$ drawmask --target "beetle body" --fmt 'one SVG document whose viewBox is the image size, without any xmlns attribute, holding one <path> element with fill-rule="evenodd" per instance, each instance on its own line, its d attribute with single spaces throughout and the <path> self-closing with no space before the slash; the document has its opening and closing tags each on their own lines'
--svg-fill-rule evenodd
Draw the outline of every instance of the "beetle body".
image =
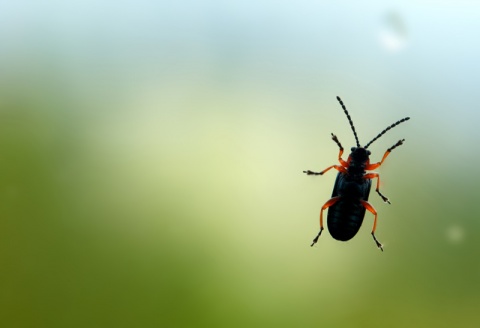
<svg viewBox="0 0 480 328">
<path fill-rule="evenodd" d="M 331 236 L 336 240 L 347 241 L 354 237 L 362 225 L 366 209 L 360 202 L 359 199 L 368 200 L 371 187 L 371 180 L 364 180 L 358 181 L 353 180 L 347 175 L 338 172 L 333 191 L 332 197 L 342 196 L 339 200 L 328 209 L 327 222 L 327 226 Z"/>
<path fill-rule="evenodd" d="M 312 246 L 317 242 L 323 230 L 323 211 L 328 208 L 327 224 L 329 232 L 334 239 L 342 241 L 348 241 L 356 235 L 362 225 L 366 210 L 370 211 L 374 216 L 374 221 L 373 228 L 371 233 L 378 248 L 383 249 L 381 244 L 376 238 L 375 233 L 377 221 L 377 212 L 368 201 L 370 191 L 372 183 L 372 179 L 377 178 L 376 191 L 383 200 L 390 204 L 390 201 L 379 191 L 380 179 L 379 174 L 374 172 L 368 172 L 381 166 L 384 161 L 393 149 L 403 144 L 404 139 L 400 140 L 386 151 L 381 161 L 377 163 L 371 164 L 369 157 L 371 153 L 367 148 L 371 144 L 392 128 L 410 119 L 408 117 L 404 118 L 394 123 L 385 129 L 364 147 L 360 147 L 360 145 L 352 120 L 341 99 L 337 97 L 348 119 L 356 140 L 357 147 L 352 147 L 350 154 L 346 162 L 341 158 L 344 150 L 337 137 L 332 132 L 332 140 L 339 146 L 340 150 L 338 157 L 339 165 L 333 165 L 320 172 L 304 171 L 307 175 L 322 175 L 329 170 L 335 168 L 338 172 L 331 198 L 322 207 L 320 213 L 320 231 L 313 241 Z"/>
</svg>

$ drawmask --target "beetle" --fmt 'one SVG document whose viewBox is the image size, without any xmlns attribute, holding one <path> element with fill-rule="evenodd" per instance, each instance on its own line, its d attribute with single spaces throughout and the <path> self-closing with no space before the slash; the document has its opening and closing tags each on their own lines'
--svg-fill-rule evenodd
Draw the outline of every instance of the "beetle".
<svg viewBox="0 0 480 328">
<path fill-rule="evenodd" d="M 340 150 L 338 157 L 339 165 L 333 165 L 320 172 L 315 172 L 308 170 L 302 172 L 308 175 L 321 175 L 333 168 L 338 171 L 331 198 L 322 206 L 320 213 L 320 231 L 313 240 L 311 246 L 316 244 L 323 230 L 323 211 L 328 208 L 327 222 L 328 230 L 333 238 L 340 241 L 347 241 L 353 238 L 359 230 L 364 218 L 366 209 L 374 215 L 374 221 L 371 234 L 378 248 L 383 251 L 383 246 L 376 238 L 375 233 L 377 222 L 377 212 L 374 208 L 368 201 L 370 191 L 373 179 L 377 178 L 376 191 L 385 203 L 391 204 L 388 198 L 381 193 L 379 188 L 380 182 L 380 175 L 375 172 L 366 172 L 376 169 L 381 166 L 390 153 L 396 148 L 404 143 L 405 139 L 400 140 L 385 152 L 380 162 L 371 164 L 369 157 L 371 153 L 368 148 L 372 143 L 378 139 L 388 131 L 398 125 L 410 119 L 406 117 L 390 125 L 363 147 L 361 147 L 356 131 L 351 118 L 341 98 L 336 96 L 348 120 L 356 141 L 356 147 L 351 147 L 351 152 L 346 162 L 341 158 L 344 150 L 338 138 L 332 133 L 332 139 L 338 146 Z"/>
</svg>

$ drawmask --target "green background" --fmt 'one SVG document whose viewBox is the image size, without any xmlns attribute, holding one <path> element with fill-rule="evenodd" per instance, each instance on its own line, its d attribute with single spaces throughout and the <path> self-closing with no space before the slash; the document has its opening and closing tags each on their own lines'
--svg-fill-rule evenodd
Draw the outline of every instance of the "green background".
<svg viewBox="0 0 480 328">
<path fill-rule="evenodd" d="M 6 327 L 478 327 L 480 296 L 478 177 L 480 44 L 478 40 L 480 5 L 466 1 L 420 2 L 246 1 L 140 1 L 3 2 L 0 14 L 0 320 Z M 374 192 L 369 199 L 379 213 L 377 236 L 386 248 L 380 253 L 371 237 L 372 215 L 368 213 L 357 236 L 346 244 L 332 239 L 326 230 L 315 247 L 308 246 L 318 231 L 318 211 L 331 194 L 336 172 L 319 177 L 304 176 L 303 169 L 320 170 L 336 163 L 338 148 L 329 136 L 334 131 L 347 150 L 355 143 L 346 118 L 335 98 L 341 95 L 353 119 L 363 145 L 390 124 L 407 115 L 412 118 L 371 145 L 372 161 L 379 161 L 386 149 L 403 137 L 406 143 L 394 151 L 380 169 L 383 193 L 393 202 L 385 205 Z"/>
</svg>

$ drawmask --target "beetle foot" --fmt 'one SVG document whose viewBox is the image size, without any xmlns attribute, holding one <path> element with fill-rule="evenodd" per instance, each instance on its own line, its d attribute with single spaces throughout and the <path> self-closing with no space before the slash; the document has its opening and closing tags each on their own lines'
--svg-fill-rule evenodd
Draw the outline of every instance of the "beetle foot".
<svg viewBox="0 0 480 328">
<path fill-rule="evenodd" d="M 308 175 L 322 175 L 322 173 L 320 172 L 314 172 L 310 170 L 306 170 L 308 171 L 304 171 L 302 172 Z"/>
<path fill-rule="evenodd" d="M 320 231 L 314 239 L 311 245 L 311 247 L 315 245 L 317 242 L 323 230 L 324 230 L 322 226 L 320 230 Z"/>
<path fill-rule="evenodd" d="M 341 151 L 343 151 L 343 147 L 339 141 L 336 135 L 332 133 L 331 132 L 332 138 L 332 140 L 337 144 Z"/>
<path fill-rule="evenodd" d="M 376 238 L 373 232 L 372 231 L 372 235 L 375 242 L 378 248 L 383 252 L 383 246 Z"/>
<path fill-rule="evenodd" d="M 391 203 L 387 197 L 382 197 L 383 201 L 386 203 L 391 204 Z"/>
<path fill-rule="evenodd" d="M 381 193 L 377 188 L 376 191 L 385 203 L 391 204 L 391 203 L 388 198 Z"/>
</svg>

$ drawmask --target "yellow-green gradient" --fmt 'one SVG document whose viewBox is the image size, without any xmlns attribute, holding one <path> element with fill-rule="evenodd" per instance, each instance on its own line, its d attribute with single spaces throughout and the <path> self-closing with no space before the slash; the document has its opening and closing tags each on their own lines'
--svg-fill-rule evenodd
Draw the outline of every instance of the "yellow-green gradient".
<svg viewBox="0 0 480 328">
<path fill-rule="evenodd" d="M 201 327 L 476 327 L 480 324 L 479 146 L 480 4 L 470 1 L 335 2 L 331 1 L 4 1 L 0 8 L 0 324 L 5 328 Z M 305 176 L 303 169 L 320 170 L 337 162 L 338 148 L 329 136 L 333 131 L 348 150 L 354 143 L 352 132 L 335 96 L 342 97 L 354 121 L 362 145 L 403 116 L 412 119 L 389 132 L 370 147 L 373 161 L 380 160 L 385 150 L 403 137 L 406 144 L 394 150 L 380 170 L 383 192 L 393 203 L 385 205 L 373 191 L 370 200 L 379 213 L 377 237 L 386 247 L 382 254 L 371 239 L 372 216 L 368 212 L 359 234 L 346 244 L 332 239 L 326 230 L 315 247 L 309 245 L 318 231 L 318 211 L 331 194 L 336 172 L 319 177 Z"/>
</svg>

